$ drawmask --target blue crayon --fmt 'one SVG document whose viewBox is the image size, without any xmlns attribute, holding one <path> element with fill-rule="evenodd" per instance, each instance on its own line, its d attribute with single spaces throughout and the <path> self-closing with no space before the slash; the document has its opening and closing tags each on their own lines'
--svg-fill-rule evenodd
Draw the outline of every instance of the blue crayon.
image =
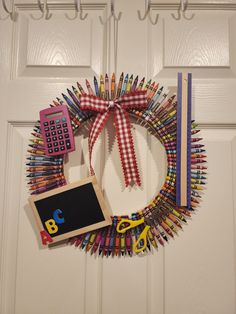
<svg viewBox="0 0 236 314">
<path fill-rule="evenodd" d="M 128 82 L 129 78 L 129 77 L 128 73 L 125 77 L 121 92 L 121 96 L 125 94 Z"/>
<path fill-rule="evenodd" d="M 95 76 L 94 77 L 94 86 L 96 95 L 98 98 L 100 94 L 99 93 L 99 88 L 97 80 Z"/>
<path fill-rule="evenodd" d="M 36 177 L 47 176 L 52 174 L 63 173 L 63 169 L 59 169 L 55 170 L 41 171 L 39 171 L 33 172 L 28 174 L 27 177 Z"/>
<path fill-rule="evenodd" d="M 34 162 L 36 161 L 32 162 L 26 163 L 27 166 L 48 166 L 61 165 L 63 164 L 61 160 L 60 162 L 48 161 L 45 162 L 39 161 Z"/>
<path fill-rule="evenodd" d="M 27 157 L 28 160 L 32 160 L 43 161 L 58 161 L 63 162 L 63 158 L 58 158 L 46 156 L 42 155 L 44 156 L 32 156 L 34 155 Z"/>
</svg>

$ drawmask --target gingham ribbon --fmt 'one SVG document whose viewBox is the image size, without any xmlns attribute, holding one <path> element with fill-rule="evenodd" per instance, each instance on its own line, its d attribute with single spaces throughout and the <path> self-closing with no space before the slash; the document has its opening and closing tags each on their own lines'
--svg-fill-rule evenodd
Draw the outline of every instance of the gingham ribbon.
<svg viewBox="0 0 236 314">
<path fill-rule="evenodd" d="M 134 91 L 136 92 L 129 93 L 113 100 L 105 100 L 92 95 L 81 95 L 80 104 L 82 110 L 89 110 L 96 111 L 97 114 L 91 128 L 89 136 L 89 149 L 90 169 L 91 175 L 94 175 L 94 171 L 91 163 L 93 147 L 98 137 L 105 125 L 111 113 L 114 113 L 114 119 L 116 132 L 122 167 L 125 179 L 125 185 L 127 186 L 133 182 L 140 186 L 141 182 L 137 165 L 132 134 L 131 131 L 131 126 L 127 110 L 133 108 L 145 108 L 147 105 L 146 91 Z"/>
</svg>

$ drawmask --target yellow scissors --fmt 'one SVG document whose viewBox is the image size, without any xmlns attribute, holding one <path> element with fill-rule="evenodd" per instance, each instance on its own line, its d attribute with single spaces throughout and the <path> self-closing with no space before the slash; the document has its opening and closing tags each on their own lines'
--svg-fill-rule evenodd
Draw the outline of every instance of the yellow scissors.
<svg viewBox="0 0 236 314">
<path fill-rule="evenodd" d="M 120 222 L 117 224 L 117 228 L 116 229 L 118 233 L 124 233 L 128 230 L 138 226 L 142 224 L 146 223 L 145 227 L 141 233 L 138 239 L 134 242 L 133 247 L 133 251 L 137 253 L 138 253 L 146 249 L 147 245 L 147 235 L 150 228 L 150 224 L 149 226 L 148 221 L 150 219 L 142 217 L 141 219 L 137 220 L 133 220 L 122 218 Z"/>
</svg>

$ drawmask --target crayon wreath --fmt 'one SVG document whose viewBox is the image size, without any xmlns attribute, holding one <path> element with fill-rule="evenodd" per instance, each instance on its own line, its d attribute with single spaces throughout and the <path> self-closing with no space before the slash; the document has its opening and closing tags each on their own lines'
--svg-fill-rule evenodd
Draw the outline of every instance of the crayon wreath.
<svg viewBox="0 0 236 314">
<path fill-rule="evenodd" d="M 58 98 L 49 106 L 67 105 L 74 134 L 83 126 L 86 121 L 94 121 L 98 114 L 89 110 L 81 110 L 81 96 L 94 95 L 100 99 L 113 100 L 121 96 L 130 95 L 138 91 L 146 91 L 145 95 L 147 103 L 146 108 L 136 108 L 128 109 L 128 113 L 137 119 L 138 123 L 142 125 L 161 142 L 165 149 L 167 156 L 167 174 L 162 188 L 146 207 L 128 216 L 112 216 L 112 225 L 70 238 L 68 243 L 93 254 L 98 254 L 102 256 L 117 256 L 126 255 L 131 256 L 140 252 L 148 252 L 161 246 L 176 234 L 182 227 L 200 203 L 202 191 L 206 182 L 206 157 L 202 138 L 198 137 L 199 130 L 195 121 L 191 120 L 191 193 L 190 206 L 176 206 L 176 177 L 177 171 L 176 167 L 177 153 L 176 149 L 177 119 L 177 104 L 176 95 L 169 95 L 169 91 L 152 80 L 146 81 L 144 77 L 140 82 L 137 76 L 134 80 L 132 76 L 122 74 L 116 85 L 114 73 L 111 79 L 109 89 L 109 77 L 100 75 L 100 83 L 94 76 L 94 91 L 87 79 L 86 84 L 87 92 L 78 82 L 76 89 L 73 85 L 71 90 L 67 89 L 67 94 L 62 94 L 63 100 Z M 29 189 L 32 194 L 39 194 L 66 184 L 63 167 L 64 161 L 63 156 L 50 157 L 45 155 L 45 148 L 41 133 L 39 121 L 37 122 L 32 133 L 29 146 L 27 160 L 27 176 Z M 139 177 L 136 183 L 140 184 Z"/>
</svg>

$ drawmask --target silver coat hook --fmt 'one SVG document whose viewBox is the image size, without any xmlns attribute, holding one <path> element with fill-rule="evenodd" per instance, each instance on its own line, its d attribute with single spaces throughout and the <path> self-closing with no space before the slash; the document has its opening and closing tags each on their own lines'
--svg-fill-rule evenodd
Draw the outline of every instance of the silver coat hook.
<svg viewBox="0 0 236 314">
<path fill-rule="evenodd" d="M 81 3 L 81 1 L 79 0 L 75 0 L 75 15 L 72 17 L 70 17 L 66 12 L 65 15 L 69 20 L 73 20 L 77 18 L 78 17 L 78 13 L 79 15 L 80 20 L 84 20 L 86 19 L 88 15 L 87 12 L 84 16 L 83 13 Z"/>
<path fill-rule="evenodd" d="M 160 14 L 156 14 L 155 18 L 153 19 L 151 16 L 151 12 L 150 14 L 151 8 L 151 0 L 149 0 L 147 1 L 146 10 L 143 17 L 142 18 L 140 10 L 137 11 L 139 20 L 145 20 L 148 16 L 148 18 L 151 23 L 151 24 L 156 25 L 158 21 L 159 15 Z"/>
<path fill-rule="evenodd" d="M 14 11 L 14 0 L 13 0 L 11 5 L 12 9 L 12 11 L 11 11 L 7 8 L 6 1 L 4 0 L 2 0 L 2 4 L 4 9 L 8 15 L 7 14 L 6 18 L 0 18 L 3 19 L 7 19 L 9 16 L 11 20 L 14 21 L 15 21 L 17 17 L 17 13 L 15 12 Z"/>
<path fill-rule="evenodd" d="M 39 20 L 43 18 L 44 16 L 46 20 L 48 20 L 52 17 L 52 13 L 49 13 L 49 10 L 47 0 L 44 0 L 44 1 L 43 5 L 40 0 L 37 0 L 37 4 L 39 9 L 41 13 L 39 17 L 36 17 L 31 14 L 30 13 L 31 18 L 35 20 Z"/>
<path fill-rule="evenodd" d="M 191 20 L 194 16 L 196 14 L 192 14 L 192 15 L 188 17 L 186 16 L 186 12 L 188 4 L 188 0 L 181 0 L 180 3 L 179 8 L 177 12 L 177 16 L 173 13 L 171 13 L 171 16 L 176 20 L 180 20 L 181 18 L 181 12 L 183 17 L 183 18 L 187 20 Z"/>
<path fill-rule="evenodd" d="M 111 0 L 111 12 L 108 18 L 104 21 L 100 15 L 99 17 L 101 24 L 105 25 L 109 20 L 113 17 L 115 21 L 119 21 L 122 15 L 122 12 L 119 12 L 118 17 L 115 13 L 114 4 L 114 0 Z"/>
</svg>

